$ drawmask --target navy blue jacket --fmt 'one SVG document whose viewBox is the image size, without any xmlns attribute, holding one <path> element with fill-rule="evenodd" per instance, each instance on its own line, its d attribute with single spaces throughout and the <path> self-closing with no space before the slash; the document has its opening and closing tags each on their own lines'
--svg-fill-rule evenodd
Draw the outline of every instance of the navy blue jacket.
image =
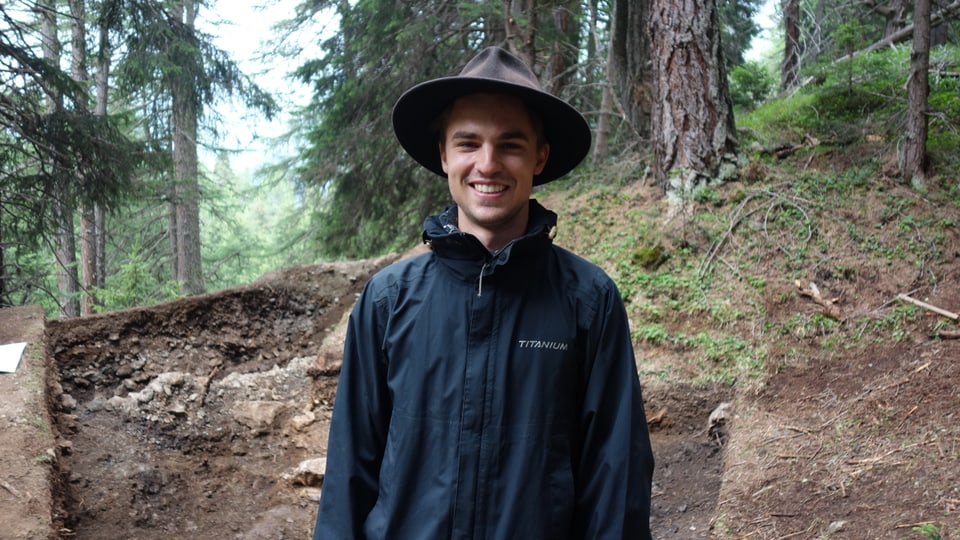
<svg viewBox="0 0 960 540">
<path fill-rule="evenodd" d="M 424 238 L 432 247 L 431 252 L 391 265 L 369 280 L 351 315 L 329 437 L 328 460 L 314 535 L 316 539 L 649 539 L 650 492 L 653 461 L 625 309 L 613 281 L 595 265 L 551 243 L 557 216 L 532 200 L 528 233 L 492 254 L 474 237 L 456 229 L 456 206 L 426 220 Z"/>
</svg>

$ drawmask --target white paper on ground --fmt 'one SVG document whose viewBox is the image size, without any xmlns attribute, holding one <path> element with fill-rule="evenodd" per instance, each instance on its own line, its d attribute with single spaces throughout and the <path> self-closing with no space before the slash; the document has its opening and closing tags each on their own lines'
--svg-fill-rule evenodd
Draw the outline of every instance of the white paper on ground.
<svg viewBox="0 0 960 540">
<path fill-rule="evenodd" d="M 11 373 L 16 371 L 23 352 L 27 343 L 12 343 L 10 344 L 0 345 L 0 372 L 6 372 Z"/>
</svg>

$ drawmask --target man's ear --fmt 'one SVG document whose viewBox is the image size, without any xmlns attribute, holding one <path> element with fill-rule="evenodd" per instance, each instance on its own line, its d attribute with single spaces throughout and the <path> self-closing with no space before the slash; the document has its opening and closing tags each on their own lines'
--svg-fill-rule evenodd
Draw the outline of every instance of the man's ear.
<svg viewBox="0 0 960 540">
<path fill-rule="evenodd" d="M 442 169 L 446 174 L 448 172 L 446 158 L 445 145 L 443 141 L 439 141 L 438 144 L 438 149 L 440 157 Z"/>
<path fill-rule="evenodd" d="M 538 149 L 537 154 L 537 162 L 534 171 L 534 175 L 537 175 L 541 173 L 545 166 L 549 157 L 550 147 L 549 143 L 545 143 Z"/>
</svg>

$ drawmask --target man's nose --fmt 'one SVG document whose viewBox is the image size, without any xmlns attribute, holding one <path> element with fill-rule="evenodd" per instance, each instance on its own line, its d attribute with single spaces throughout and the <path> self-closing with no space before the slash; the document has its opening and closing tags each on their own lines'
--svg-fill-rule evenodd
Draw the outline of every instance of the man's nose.
<svg viewBox="0 0 960 540">
<path fill-rule="evenodd" d="M 489 176 L 498 173 L 501 168 L 501 163 L 499 153 L 495 145 L 483 144 L 478 154 L 476 166 L 478 171 L 485 176 Z"/>
</svg>

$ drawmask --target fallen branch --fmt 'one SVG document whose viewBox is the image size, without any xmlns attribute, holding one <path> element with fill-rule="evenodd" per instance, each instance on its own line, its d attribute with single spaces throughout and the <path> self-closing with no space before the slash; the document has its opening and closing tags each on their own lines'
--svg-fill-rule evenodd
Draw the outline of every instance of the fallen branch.
<svg viewBox="0 0 960 540">
<path fill-rule="evenodd" d="M 905 294 L 897 294 L 897 298 L 903 301 L 907 302 L 949 318 L 953 320 L 960 320 L 960 315 L 915 299 Z"/>
<path fill-rule="evenodd" d="M 909 528 L 911 529 L 928 525 L 937 525 L 937 523 L 933 521 L 926 521 L 928 522 L 907 523 L 894 525 L 894 529 L 905 529 Z"/>
<path fill-rule="evenodd" d="M 647 422 L 648 426 L 658 425 L 662 423 L 666 417 L 667 413 L 667 408 L 662 408 L 657 412 L 647 418 Z"/>
<path fill-rule="evenodd" d="M 0 486 L 1 486 L 8 491 L 13 495 L 18 498 L 22 498 L 22 496 L 19 492 L 6 482 L 1 480 L 0 481 Z"/>
<path fill-rule="evenodd" d="M 836 304 L 840 298 L 827 299 L 823 298 L 818 287 L 812 282 L 809 283 L 809 289 L 804 289 L 799 280 L 796 280 L 795 283 L 801 295 L 809 297 L 817 304 L 824 308 L 823 314 L 838 321 L 843 321 L 842 311 Z"/>
<path fill-rule="evenodd" d="M 912 38 L 914 33 L 914 25 L 910 24 L 902 29 L 878 41 L 863 49 L 841 57 L 835 60 L 834 64 L 849 60 L 854 57 L 875 51 Z M 930 20 L 931 27 L 941 23 L 941 22 L 951 20 L 955 11 L 960 11 L 960 1 L 956 1 L 951 4 L 942 8 L 937 12 L 932 14 Z"/>
</svg>

